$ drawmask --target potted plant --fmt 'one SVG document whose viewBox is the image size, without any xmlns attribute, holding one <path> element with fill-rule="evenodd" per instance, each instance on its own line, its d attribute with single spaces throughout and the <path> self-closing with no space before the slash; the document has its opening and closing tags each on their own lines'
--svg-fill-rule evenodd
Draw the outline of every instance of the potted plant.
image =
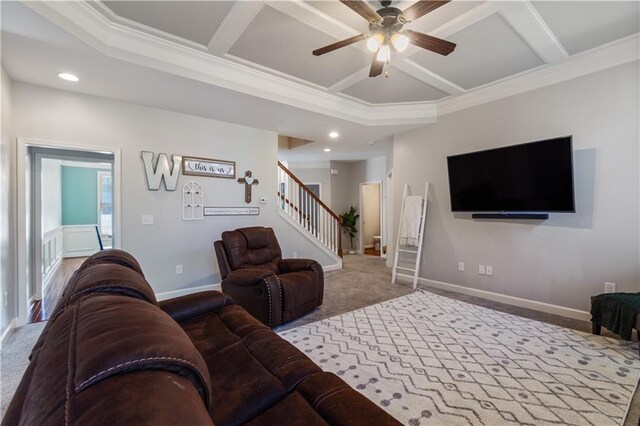
<svg viewBox="0 0 640 426">
<path fill-rule="evenodd" d="M 349 234 L 350 240 L 350 247 L 349 254 L 355 254 L 354 243 L 354 239 L 358 231 L 356 227 L 357 222 L 359 215 L 355 207 L 351 206 L 349 210 L 341 215 L 342 219 L 342 226 L 343 230 Z"/>
</svg>

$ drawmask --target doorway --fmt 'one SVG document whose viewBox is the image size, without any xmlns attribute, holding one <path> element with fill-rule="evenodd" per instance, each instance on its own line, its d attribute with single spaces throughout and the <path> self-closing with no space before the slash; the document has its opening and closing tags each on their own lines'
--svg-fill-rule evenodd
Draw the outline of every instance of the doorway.
<svg viewBox="0 0 640 426">
<path fill-rule="evenodd" d="M 64 287 L 73 273 L 87 257 L 104 247 L 120 247 L 120 153 L 119 149 L 92 148 L 45 141 L 18 139 L 18 195 L 17 199 L 18 217 L 18 257 L 19 275 L 18 326 L 31 322 L 46 320 L 58 301 Z"/>
<path fill-rule="evenodd" d="M 31 200 L 29 216 L 31 217 L 30 237 L 32 280 L 26 291 L 29 301 L 28 322 L 46 321 L 58 301 L 69 278 L 87 257 L 102 249 L 111 247 L 113 223 L 112 178 L 113 154 L 75 151 L 36 147 L 30 147 L 28 151 L 30 163 Z"/>
<path fill-rule="evenodd" d="M 381 257 L 382 252 L 382 187 L 381 182 L 367 182 L 360 185 L 360 246 L 363 254 Z"/>
</svg>

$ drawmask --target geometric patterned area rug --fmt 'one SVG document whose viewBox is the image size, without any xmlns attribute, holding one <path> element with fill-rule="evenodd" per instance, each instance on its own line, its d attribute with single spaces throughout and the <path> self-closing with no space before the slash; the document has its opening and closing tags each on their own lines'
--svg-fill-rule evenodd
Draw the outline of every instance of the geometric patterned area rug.
<svg viewBox="0 0 640 426">
<path fill-rule="evenodd" d="M 612 425 L 621 423 L 640 371 L 640 363 L 635 345 L 524 318 L 455 300 L 421 290 L 412 294 L 279 333 L 326 370 L 335 373 L 404 424 L 475 425 L 528 424 Z"/>
</svg>

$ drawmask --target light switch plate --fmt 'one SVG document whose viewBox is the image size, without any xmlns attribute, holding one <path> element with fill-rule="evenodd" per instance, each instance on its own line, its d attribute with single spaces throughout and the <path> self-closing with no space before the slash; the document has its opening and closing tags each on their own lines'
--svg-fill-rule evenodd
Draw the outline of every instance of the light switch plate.
<svg viewBox="0 0 640 426">
<path fill-rule="evenodd" d="M 142 224 L 145 225 L 152 225 L 154 222 L 154 216 L 152 215 L 142 215 Z"/>
<path fill-rule="evenodd" d="M 485 275 L 485 265 L 479 265 L 478 268 L 478 274 Z"/>
<path fill-rule="evenodd" d="M 485 268 L 486 275 L 491 276 L 493 276 L 493 271 L 492 266 L 488 265 Z"/>
<path fill-rule="evenodd" d="M 464 262 L 458 262 L 458 271 L 464 271 Z"/>
</svg>

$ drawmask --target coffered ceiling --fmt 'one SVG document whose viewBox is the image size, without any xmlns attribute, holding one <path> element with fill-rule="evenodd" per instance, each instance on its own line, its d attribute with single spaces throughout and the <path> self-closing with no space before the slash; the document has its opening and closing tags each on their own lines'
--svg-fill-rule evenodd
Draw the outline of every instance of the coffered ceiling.
<svg viewBox="0 0 640 426">
<path fill-rule="evenodd" d="M 113 67 L 115 76 L 128 66 L 143 67 L 137 73 L 162 72 L 165 79 L 180 78 L 185 88 L 188 81 L 228 97 L 256 99 L 255 105 L 263 104 L 313 117 L 308 126 L 318 125 L 318 129 L 305 131 L 306 122 L 296 126 L 280 118 L 266 125 L 263 118 L 229 120 L 269 128 L 305 139 L 318 140 L 321 126 L 330 127 L 338 123 L 356 129 L 349 141 L 362 144 L 387 137 L 395 132 L 434 122 L 439 115 L 638 59 L 639 1 L 464 1 L 454 0 L 405 27 L 456 42 L 457 50 L 445 57 L 411 46 L 402 53 L 393 52 L 387 76 L 368 78 L 371 55 L 364 41 L 319 57 L 311 56 L 314 49 L 369 30 L 365 20 L 338 1 L 267 0 L 263 1 L 122 1 L 26 2 L 23 7 L 45 18 L 67 34 L 54 37 L 36 37 L 42 24 L 20 26 L 20 8 L 3 7 L 3 46 L 12 55 L 2 60 L 14 77 L 50 86 L 25 67 L 37 65 L 36 55 L 27 61 L 25 48 L 47 50 L 46 45 L 71 37 L 82 44 L 74 53 Z M 392 6 L 404 9 L 414 1 L 394 1 Z M 71 60 L 72 54 L 67 50 L 58 54 Z M 373 8 L 379 8 L 378 2 L 369 1 Z M 223 113 L 213 118 L 228 119 Z M 116 86 L 119 81 L 101 83 Z M 168 109 L 184 110 L 177 106 Z"/>
</svg>

